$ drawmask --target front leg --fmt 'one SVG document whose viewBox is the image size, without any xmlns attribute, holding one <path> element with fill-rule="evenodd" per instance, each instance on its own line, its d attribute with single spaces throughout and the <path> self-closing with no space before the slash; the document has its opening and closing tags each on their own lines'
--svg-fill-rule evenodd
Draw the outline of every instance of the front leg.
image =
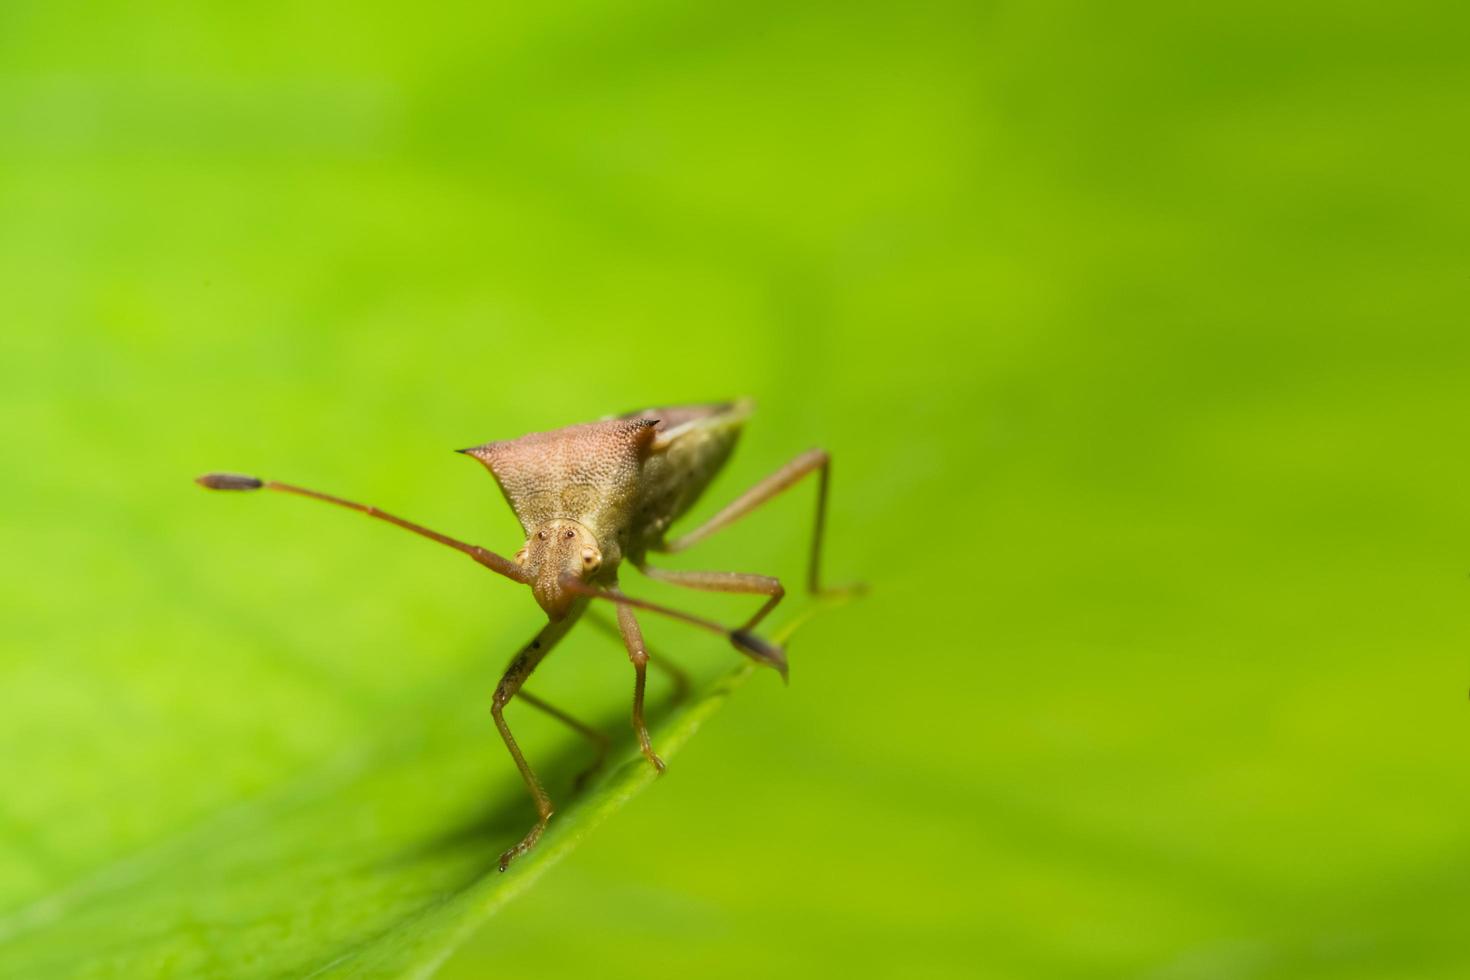
<svg viewBox="0 0 1470 980">
<path fill-rule="evenodd" d="M 496 688 L 491 709 L 494 722 L 534 800 L 539 819 L 521 841 L 501 855 L 498 867 L 503 873 L 513 860 L 533 847 L 541 836 L 554 812 L 553 804 L 538 778 L 525 759 L 503 716 L 503 708 L 515 696 L 527 679 L 555 644 L 569 631 L 586 604 L 579 603 L 562 619 L 549 622 L 514 658 Z"/>
<path fill-rule="evenodd" d="M 619 604 L 617 611 L 618 626 L 635 670 L 635 684 L 633 701 L 632 722 L 642 753 L 659 774 L 665 772 L 666 764 L 653 750 L 644 715 L 644 699 L 646 683 L 646 666 L 650 658 L 631 605 Z"/>
<path fill-rule="evenodd" d="M 645 645 L 644 648 L 648 655 L 649 663 L 666 674 L 674 686 L 670 696 L 670 704 L 677 705 L 687 700 L 691 693 L 693 683 L 688 673 L 663 654 L 657 654 Z M 622 640 L 621 627 L 596 610 L 588 610 L 588 619 L 597 629 L 614 638 Z"/>
</svg>

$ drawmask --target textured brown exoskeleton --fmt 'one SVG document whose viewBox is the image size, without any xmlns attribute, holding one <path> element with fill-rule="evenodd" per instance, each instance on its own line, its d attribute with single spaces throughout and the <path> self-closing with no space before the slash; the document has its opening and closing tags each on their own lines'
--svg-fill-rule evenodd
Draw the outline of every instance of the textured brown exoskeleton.
<svg viewBox="0 0 1470 980">
<path fill-rule="evenodd" d="M 605 754 L 606 737 L 521 689 L 527 678 L 578 619 L 592 598 L 615 602 L 618 627 L 635 670 L 633 725 L 645 757 L 661 773 L 665 764 L 652 750 L 643 712 L 647 653 L 634 608 L 668 615 L 726 636 L 738 651 L 787 675 L 785 651 L 752 632 L 785 595 L 775 577 L 734 572 L 661 570 L 646 564 L 647 552 L 678 552 L 722 529 L 814 471 L 819 474 L 816 515 L 808 571 L 808 590 L 820 594 L 819 567 L 829 473 L 829 454 L 821 450 L 806 451 L 744 493 L 703 524 L 669 541 L 667 528 L 693 505 L 730 456 L 750 409 L 748 401 L 654 409 L 460 450 L 485 464 L 499 484 L 528 537 L 512 560 L 365 505 L 288 484 L 232 474 L 207 474 L 196 481 L 207 488 L 222 490 L 270 489 L 305 496 L 353 509 L 449 546 L 509 579 L 528 585 L 550 622 L 514 657 L 493 695 L 493 719 L 534 799 L 539 818 L 523 839 L 500 857 L 500 869 L 536 844 L 553 812 L 552 802 L 524 757 L 502 716 L 505 705 L 517 696 L 593 740 Z M 626 596 L 618 589 L 618 569 L 626 559 L 648 577 L 699 590 L 761 594 L 767 599 L 739 628 L 729 629 L 704 618 Z"/>
</svg>

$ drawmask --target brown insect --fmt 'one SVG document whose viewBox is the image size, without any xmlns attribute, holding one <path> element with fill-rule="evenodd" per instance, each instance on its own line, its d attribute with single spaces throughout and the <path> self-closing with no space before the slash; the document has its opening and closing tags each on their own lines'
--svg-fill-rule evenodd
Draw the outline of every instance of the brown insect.
<svg viewBox="0 0 1470 980">
<path fill-rule="evenodd" d="M 616 603 L 618 628 L 635 670 L 632 722 L 644 756 L 660 773 L 666 767 L 651 745 L 644 719 L 645 678 L 649 655 L 633 610 L 657 612 L 724 635 L 738 651 L 787 675 L 785 651 L 753 633 L 786 593 L 777 577 L 720 571 L 672 571 L 647 565 L 648 552 L 680 552 L 734 522 L 813 472 L 819 473 L 816 513 L 808 570 L 808 589 L 813 593 L 832 592 L 820 586 L 819 569 L 830 467 L 828 453 L 817 448 L 803 453 L 738 497 L 706 522 L 668 541 L 669 526 L 693 505 L 729 457 L 751 409 L 749 401 L 652 409 L 458 451 L 479 459 L 492 473 L 526 533 L 526 542 L 512 560 L 371 507 L 289 484 L 222 472 L 196 478 L 201 486 L 218 490 L 268 489 L 304 496 L 352 509 L 454 548 L 507 579 L 528 585 L 550 620 L 512 660 L 495 691 L 491 710 L 496 725 L 535 802 L 539 818 L 521 841 L 500 856 L 500 870 L 536 844 L 554 811 L 552 802 L 523 755 L 504 718 L 504 707 L 516 696 L 591 738 L 605 754 L 606 737 L 521 689 L 530 675 L 594 599 Z M 767 599 L 746 622 L 733 630 L 696 615 L 625 596 L 618 587 L 618 568 L 628 560 L 646 576 L 692 589 L 762 595 Z"/>
</svg>

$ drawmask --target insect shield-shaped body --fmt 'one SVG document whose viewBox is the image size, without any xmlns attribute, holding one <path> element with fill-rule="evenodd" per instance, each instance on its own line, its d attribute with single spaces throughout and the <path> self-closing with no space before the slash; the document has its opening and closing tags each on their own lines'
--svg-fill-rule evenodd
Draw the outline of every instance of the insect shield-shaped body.
<svg viewBox="0 0 1470 980">
<path fill-rule="evenodd" d="M 553 620 L 566 614 L 576 596 L 561 585 L 564 575 L 591 583 L 616 583 L 618 566 L 626 556 L 641 566 L 647 550 L 659 550 L 669 524 L 692 506 L 731 454 L 749 409 L 748 402 L 649 410 L 462 450 L 482 461 L 493 474 L 528 538 L 515 559 L 530 576 L 537 601 Z"/>
<path fill-rule="evenodd" d="M 562 586 L 564 576 L 588 583 L 615 582 L 617 569 L 625 553 L 629 529 L 638 504 L 640 478 L 654 439 L 658 419 L 640 418 L 596 422 L 460 450 L 482 461 L 495 477 L 527 536 L 526 542 L 515 558 L 529 579 L 536 600 L 552 620 L 564 617 L 578 596 Z"/>
<path fill-rule="evenodd" d="M 500 857 L 501 870 L 536 843 L 553 813 L 552 803 L 512 736 L 502 711 L 517 696 L 591 738 L 600 749 L 595 767 L 606 753 L 606 737 L 521 689 L 528 678 L 592 598 L 616 604 L 618 627 L 635 670 L 633 725 L 644 755 L 660 772 L 664 765 L 652 748 L 643 715 L 645 668 L 650 659 L 633 610 L 657 612 L 726 636 L 738 651 L 787 675 L 786 657 L 780 647 L 758 638 L 754 630 L 786 593 L 774 577 L 744 573 L 673 571 L 648 566 L 646 553 L 680 551 L 734 522 L 812 472 L 819 473 L 817 509 L 808 574 L 809 590 L 823 593 L 818 574 L 829 466 L 826 452 L 809 450 L 754 486 L 701 525 L 671 541 L 665 539 L 669 527 L 694 504 L 729 457 L 751 407 L 745 401 L 648 410 L 462 450 L 488 466 L 523 528 L 526 543 L 511 559 L 369 506 L 298 486 L 239 475 L 215 473 L 197 478 L 200 485 L 217 490 L 268 489 L 316 499 L 363 513 L 455 549 L 502 576 L 529 586 L 549 622 L 514 656 L 492 699 L 492 716 L 533 797 L 539 819 L 522 840 Z M 733 629 L 695 615 L 624 595 L 618 587 L 618 568 L 627 560 L 647 576 L 692 589 L 762 595 L 766 600 L 742 626 Z"/>
</svg>

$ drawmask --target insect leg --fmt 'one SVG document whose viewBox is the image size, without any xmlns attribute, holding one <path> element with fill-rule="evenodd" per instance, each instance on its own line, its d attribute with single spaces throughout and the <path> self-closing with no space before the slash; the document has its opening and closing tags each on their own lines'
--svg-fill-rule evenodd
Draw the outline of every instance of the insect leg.
<svg viewBox="0 0 1470 980">
<path fill-rule="evenodd" d="M 522 688 L 516 695 L 519 701 L 527 704 L 562 722 L 592 742 L 596 749 L 596 756 L 593 762 L 575 777 L 573 788 L 574 793 L 580 792 L 590 777 L 598 771 L 605 761 L 610 747 L 610 739 L 606 734 L 582 722 Z"/>
<path fill-rule="evenodd" d="M 618 625 L 635 671 L 635 683 L 632 714 L 632 723 L 643 754 L 659 773 L 665 771 L 665 763 L 653 750 L 644 717 L 644 700 L 646 677 L 646 667 L 649 657 L 640 629 L 631 606 L 619 604 L 617 610 Z"/>
<path fill-rule="evenodd" d="M 678 571 L 661 569 L 639 564 L 639 570 L 648 577 L 675 585 L 698 590 L 732 593 L 761 594 L 767 596 L 767 600 L 740 629 L 746 631 L 753 630 L 779 603 L 785 595 L 785 589 L 777 578 L 754 574 L 712 571 Z"/>
<path fill-rule="evenodd" d="M 210 473 L 196 478 L 195 482 L 209 489 L 222 490 L 248 490 L 265 489 L 307 497 L 353 510 L 384 521 L 457 550 L 493 571 L 522 584 L 527 581 L 519 565 L 508 559 L 487 549 L 461 541 L 383 511 L 377 508 L 290 484 L 234 474 Z"/>
<path fill-rule="evenodd" d="M 503 716 L 503 708 L 520 690 L 526 680 L 551 649 L 569 630 L 581 609 L 575 609 L 560 620 L 549 622 L 514 658 L 496 688 L 491 709 L 494 722 L 534 800 L 538 814 L 537 822 L 520 842 L 502 854 L 499 861 L 499 870 L 504 871 L 513 859 L 533 847 L 543 832 L 554 811 L 552 802 L 522 753 Z"/>
<path fill-rule="evenodd" d="M 816 510 L 808 571 L 808 590 L 814 594 L 850 592 L 857 587 L 823 588 L 820 583 L 820 559 L 823 540 L 830 469 L 830 456 L 825 450 L 813 449 L 801 454 L 742 494 L 703 524 L 671 541 L 663 543 L 656 550 L 670 553 L 684 550 L 734 522 L 791 487 L 807 474 L 816 471 L 819 475 Z"/>
<path fill-rule="evenodd" d="M 713 621 L 697 615 L 645 600 L 631 597 L 616 591 L 603 590 L 589 585 L 572 575 L 564 574 L 559 580 L 560 588 L 578 595 L 609 601 L 625 606 L 646 610 L 670 617 L 726 637 L 738 651 L 777 670 L 785 680 L 788 674 L 788 666 L 784 651 L 779 645 L 762 639 L 752 632 L 741 629 L 729 629 Z"/>
<path fill-rule="evenodd" d="M 649 663 L 655 668 L 665 673 L 673 684 L 673 691 L 670 696 L 671 703 L 678 704 L 687 699 L 692 689 L 692 681 L 689 674 L 662 654 L 657 654 L 645 645 L 649 658 Z M 597 610 L 590 610 L 587 614 L 588 620 L 598 629 L 610 636 L 621 641 L 621 631 L 618 625 L 604 616 Z"/>
</svg>

